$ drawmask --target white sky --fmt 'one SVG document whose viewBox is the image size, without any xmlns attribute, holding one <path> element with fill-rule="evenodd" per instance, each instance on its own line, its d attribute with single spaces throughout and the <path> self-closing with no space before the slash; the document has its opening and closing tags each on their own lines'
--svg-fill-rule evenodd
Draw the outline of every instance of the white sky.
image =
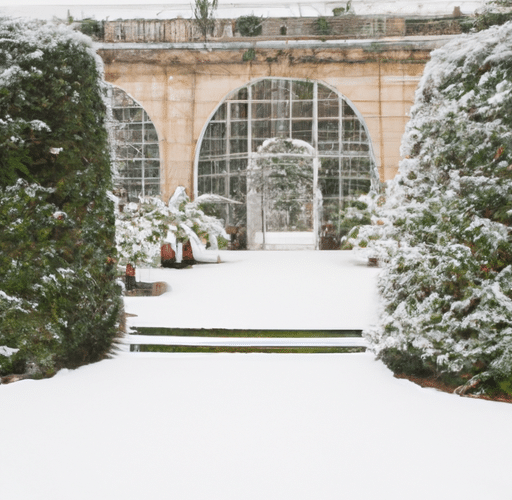
<svg viewBox="0 0 512 500">
<path fill-rule="evenodd" d="M 21 0 L 14 6 L 12 0 L 0 0 L 0 14 L 50 19 L 54 16 L 64 18 L 69 10 L 72 16 L 76 19 L 91 17 L 98 19 L 136 18 L 157 19 L 191 16 L 193 0 L 170 0 L 166 2 L 156 0 L 143 3 L 138 0 L 74 0 Z M 219 0 L 218 18 L 232 18 L 253 13 L 257 15 L 271 17 L 307 17 L 332 15 L 332 8 L 345 6 L 347 1 L 317 0 L 261 0 Z M 353 0 L 352 4 L 356 14 L 416 14 L 420 15 L 433 14 L 451 14 L 455 6 L 460 6 L 463 13 L 471 13 L 484 4 L 486 0 L 458 0 L 454 1 L 434 0 L 427 2 L 415 2 L 404 0 Z"/>
</svg>

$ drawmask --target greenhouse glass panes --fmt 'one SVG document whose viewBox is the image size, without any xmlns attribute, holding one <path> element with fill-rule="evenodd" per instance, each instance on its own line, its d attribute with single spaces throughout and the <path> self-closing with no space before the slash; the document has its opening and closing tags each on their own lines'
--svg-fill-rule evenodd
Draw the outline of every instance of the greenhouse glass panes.
<svg viewBox="0 0 512 500">
<path fill-rule="evenodd" d="M 140 105 L 124 91 L 110 85 L 107 96 L 112 110 L 112 118 L 110 122 L 110 132 L 112 159 L 115 169 L 114 183 L 116 188 L 125 190 L 129 201 L 136 201 L 142 196 L 155 196 L 160 194 L 160 156 L 158 134 L 148 115 Z"/>
<path fill-rule="evenodd" d="M 227 225 L 239 224 L 247 202 L 247 190 L 250 183 L 247 178 L 248 170 L 266 140 L 276 138 L 306 141 L 314 150 L 318 167 L 317 186 L 321 190 L 323 207 L 322 212 L 324 221 L 333 211 L 343 207 L 346 199 L 351 199 L 370 189 L 371 183 L 378 179 L 372 148 L 366 127 L 360 116 L 351 103 L 335 90 L 319 81 L 267 78 L 254 82 L 234 91 L 220 104 L 207 125 L 200 140 L 196 162 L 196 194 L 214 193 L 242 202 L 243 205 L 232 205 L 224 211 L 228 216 Z M 285 227 L 287 222 L 276 217 L 272 223 L 274 227 Z M 230 220 L 231 214 L 236 214 L 237 220 Z"/>
</svg>

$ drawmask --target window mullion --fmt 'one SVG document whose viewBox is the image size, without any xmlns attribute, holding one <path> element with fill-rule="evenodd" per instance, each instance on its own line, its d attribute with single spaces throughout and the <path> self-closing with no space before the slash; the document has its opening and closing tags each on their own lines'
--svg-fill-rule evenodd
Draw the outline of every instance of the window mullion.
<svg viewBox="0 0 512 500">
<path fill-rule="evenodd" d="M 248 101 L 247 120 L 247 146 L 249 164 L 252 160 L 253 153 L 252 150 L 252 93 L 252 85 L 248 85 L 248 93 L 247 97 Z"/>
<path fill-rule="evenodd" d="M 339 195 L 338 199 L 339 203 L 339 207 L 342 208 L 343 192 L 343 177 L 342 173 L 343 163 L 343 150 L 344 152 L 343 143 L 343 130 L 344 126 L 343 115 L 343 108 L 344 102 L 342 98 L 338 96 L 338 103 L 339 101 L 338 110 L 339 129 L 338 134 L 339 145 L 338 158 L 338 166 L 339 188 Z"/>
<path fill-rule="evenodd" d="M 292 135 L 293 127 L 292 128 L 293 121 L 293 103 L 292 90 L 293 82 L 290 82 L 289 93 L 289 133 L 288 137 L 292 139 Z"/>
<path fill-rule="evenodd" d="M 231 102 L 227 100 L 226 104 L 227 108 L 226 113 L 226 140 L 225 159 L 226 171 L 224 175 L 224 196 L 229 197 L 229 191 L 230 169 L 230 163 L 231 141 Z"/>
<path fill-rule="evenodd" d="M 315 80 L 313 88 L 313 112 L 312 135 L 312 142 L 313 142 L 312 146 L 318 151 L 318 84 Z"/>
<path fill-rule="evenodd" d="M 145 197 L 145 113 L 146 112 L 142 111 L 142 117 L 141 136 L 142 134 L 141 141 L 142 148 L 141 163 L 141 180 L 142 192 L 142 196 Z"/>
</svg>

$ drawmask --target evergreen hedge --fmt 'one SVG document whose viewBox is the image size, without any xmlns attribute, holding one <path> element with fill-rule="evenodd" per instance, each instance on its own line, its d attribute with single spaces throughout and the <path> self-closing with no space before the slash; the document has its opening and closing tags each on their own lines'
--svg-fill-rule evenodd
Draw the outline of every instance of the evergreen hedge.
<svg viewBox="0 0 512 500">
<path fill-rule="evenodd" d="M 379 284 L 384 308 L 381 325 L 367 334 L 379 356 L 395 371 L 415 375 L 436 377 L 465 391 L 474 390 L 491 394 L 512 393 L 512 113 L 512 22 L 474 34 L 461 36 L 434 52 L 421 81 L 402 145 L 403 160 L 397 177 L 388 184 L 384 205 L 374 204 L 376 225 L 362 227 L 351 242 L 354 246 L 367 247 L 368 255 L 384 262 Z"/>
<path fill-rule="evenodd" d="M 113 206 L 108 197 L 111 181 L 108 139 L 105 127 L 105 106 L 102 98 L 101 61 L 95 54 L 90 38 L 64 27 L 36 21 L 0 18 L 0 227 L 0 374 L 21 373 L 47 377 L 62 367 L 72 368 L 101 359 L 107 355 L 116 336 L 121 301 L 119 288 L 115 282 L 115 227 Z"/>
</svg>

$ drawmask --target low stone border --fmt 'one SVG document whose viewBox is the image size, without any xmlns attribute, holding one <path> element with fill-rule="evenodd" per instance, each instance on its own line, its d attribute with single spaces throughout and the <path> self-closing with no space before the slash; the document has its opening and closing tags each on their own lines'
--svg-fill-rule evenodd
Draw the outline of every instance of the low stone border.
<svg viewBox="0 0 512 500">
<path fill-rule="evenodd" d="M 142 282 L 136 282 L 135 288 L 129 290 L 125 290 L 124 295 L 132 297 L 151 296 L 157 296 L 161 295 L 167 291 L 167 284 L 164 282 L 159 281 L 159 282 L 148 283 Z"/>
</svg>

